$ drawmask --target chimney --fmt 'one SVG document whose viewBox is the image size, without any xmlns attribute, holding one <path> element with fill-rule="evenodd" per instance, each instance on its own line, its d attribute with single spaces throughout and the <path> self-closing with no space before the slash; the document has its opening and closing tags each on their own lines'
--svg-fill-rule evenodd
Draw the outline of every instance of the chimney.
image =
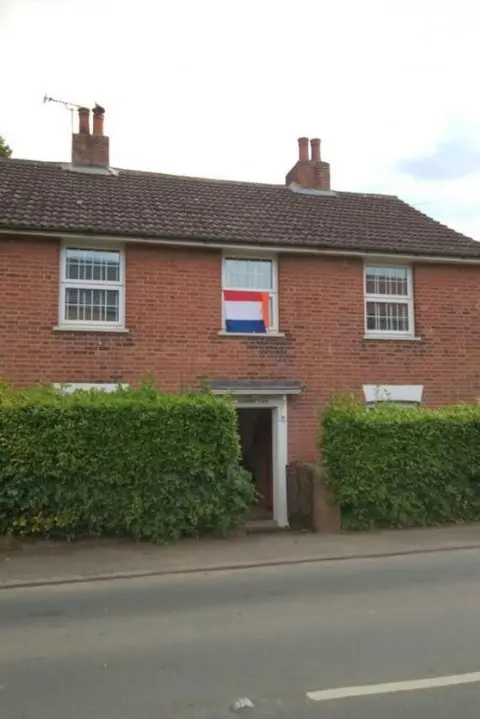
<svg viewBox="0 0 480 719">
<path fill-rule="evenodd" d="M 293 183 L 305 189 L 320 190 L 330 191 L 330 167 L 329 163 L 322 161 L 320 150 L 321 141 L 317 138 L 311 139 L 309 142 L 308 138 L 303 137 L 298 139 L 299 153 L 299 159 L 286 176 L 286 185 L 288 186 Z M 309 154 L 309 143 L 310 145 L 310 157 Z"/>
<path fill-rule="evenodd" d="M 83 166 L 109 167 L 109 138 L 104 135 L 104 117 L 105 109 L 96 104 L 93 110 L 93 134 L 90 134 L 90 109 L 82 107 L 78 109 L 79 123 L 79 132 L 72 135 L 72 165 Z"/>
</svg>

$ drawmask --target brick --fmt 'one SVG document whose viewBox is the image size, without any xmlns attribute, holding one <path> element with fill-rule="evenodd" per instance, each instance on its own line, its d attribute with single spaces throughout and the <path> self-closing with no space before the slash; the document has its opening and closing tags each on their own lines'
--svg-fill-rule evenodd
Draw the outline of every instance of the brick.
<svg viewBox="0 0 480 719">
<path fill-rule="evenodd" d="M 311 461 L 316 455 L 315 444 L 319 410 L 334 393 L 352 390 L 360 393 L 362 384 L 424 384 L 424 402 L 431 406 L 476 399 L 480 394 L 480 329 L 477 322 L 480 292 L 480 268 L 472 265 L 416 264 L 414 271 L 416 333 L 423 341 L 364 341 L 363 306 L 363 266 L 361 260 L 283 254 L 279 261 L 280 328 L 285 338 L 221 337 L 221 254 L 217 251 L 130 245 L 126 251 L 126 322 L 130 335 L 52 331 L 58 320 L 59 276 L 59 242 L 48 238 L 5 238 L 0 241 L 0 378 L 21 386 L 44 382 L 138 382 L 142 374 L 153 371 L 162 390 L 177 391 L 182 387 L 199 387 L 201 378 L 298 379 L 306 386 L 303 394 L 288 399 L 289 460 Z"/>
</svg>

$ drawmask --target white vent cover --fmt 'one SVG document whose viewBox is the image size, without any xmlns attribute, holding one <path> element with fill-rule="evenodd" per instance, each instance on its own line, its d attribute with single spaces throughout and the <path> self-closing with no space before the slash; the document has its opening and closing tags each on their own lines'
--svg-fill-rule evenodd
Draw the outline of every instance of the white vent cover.
<svg viewBox="0 0 480 719">
<path fill-rule="evenodd" d="M 55 389 L 61 390 L 64 394 L 70 394 L 79 390 L 86 390 L 88 391 L 93 389 L 105 392 L 115 392 L 120 386 L 122 389 L 126 389 L 130 386 L 127 384 L 99 383 L 67 383 L 63 384 L 55 383 L 54 385 Z"/>
<path fill-rule="evenodd" d="M 404 402 L 411 403 L 421 403 L 423 394 L 423 385 L 362 385 L 366 403 L 372 403 L 382 401 Z"/>
</svg>

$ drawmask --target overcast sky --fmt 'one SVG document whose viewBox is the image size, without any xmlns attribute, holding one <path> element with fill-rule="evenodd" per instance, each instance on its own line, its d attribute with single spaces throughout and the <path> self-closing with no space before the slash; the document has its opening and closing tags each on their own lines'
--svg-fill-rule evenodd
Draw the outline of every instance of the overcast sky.
<svg viewBox="0 0 480 719">
<path fill-rule="evenodd" d="M 92 107 L 95 101 L 106 107 L 105 128 L 110 137 L 112 166 L 198 176 L 280 183 L 296 159 L 298 136 L 322 137 L 322 157 L 331 163 L 333 189 L 394 193 L 443 222 L 480 241 L 480 6 L 473 0 L 297 0 L 134 0 L 0 0 L 0 63 L 2 79 L 0 102 L 0 132 L 13 148 L 15 157 L 66 161 L 70 154 L 70 113 L 61 106 L 42 103 L 43 94 Z"/>
</svg>

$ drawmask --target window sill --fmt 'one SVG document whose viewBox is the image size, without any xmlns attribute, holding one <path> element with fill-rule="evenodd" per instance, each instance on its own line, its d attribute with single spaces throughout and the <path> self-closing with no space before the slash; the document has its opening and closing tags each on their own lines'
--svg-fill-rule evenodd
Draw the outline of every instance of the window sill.
<svg viewBox="0 0 480 719">
<path fill-rule="evenodd" d="M 237 337 L 258 338 L 262 339 L 275 338 L 280 338 L 285 337 L 285 334 L 280 332 L 254 333 L 236 333 L 223 331 L 219 331 L 218 334 L 219 336 L 228 337 Z"/>
<path fill-rule="evenodd" d="M 370 340 L 393 341 L 405 341 L 422 342 L 424 338 L 410 335 L 400 335 L 378 334 L 364 334 L 364 340 Z"/>
<path fill-rule="evenodd" d="M 53 332 L 89 332 L 112 333 L 128 333 L 131 331 L 122 327 L 94 326 L 90 325 L 81 326 L 76 325 L 60 325 L 53 327 Z"/>
</svg>

